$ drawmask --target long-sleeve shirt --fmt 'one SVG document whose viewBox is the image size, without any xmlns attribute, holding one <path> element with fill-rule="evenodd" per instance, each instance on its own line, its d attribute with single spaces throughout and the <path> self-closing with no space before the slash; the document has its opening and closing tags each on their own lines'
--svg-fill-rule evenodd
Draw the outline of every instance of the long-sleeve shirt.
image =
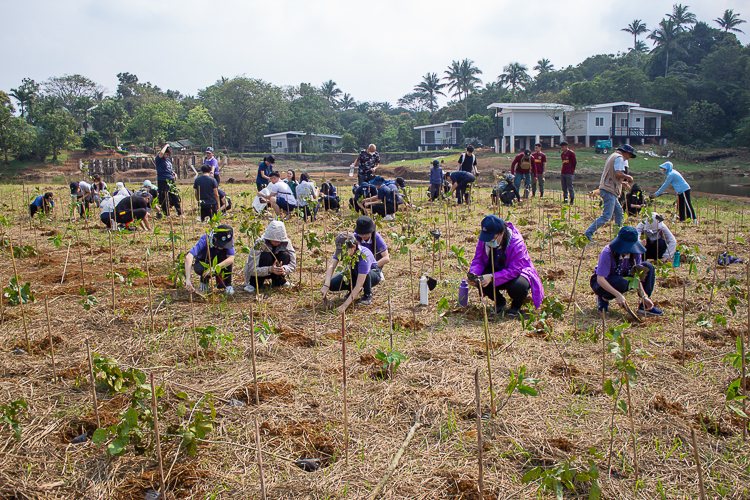
<svg viewBox="0 0 750 500">
<path fill-rule="evenodd" d="M 640 222 L 636 227 L 640 238 L 644 238 L 644 234 L 651 241 L 658 241 L 659 238 L 664 238 L 667 245 L 667 248 L 663 255 L 660 255 L 659 258 L 666 259 L 672 258 L 676 250 L 676 239 L 667 226 L 663 222 L 653 221 L 651 222 Z"/>
<path fill-rule="evenodd" d="M 531 154 L 531 156 L 534 160 L 534 165 L 532 171 L 535 176 L 545 173 L 547 159 L 545 154 L 540 152 L 536 154 L 536 152 Z"/>
<path fill-rule="evenodd" d="M 515 176 L 516 170 L 516 166 L 518 166 L 519 173 L 523 174 L 530 173 L 533 169 L 534 160 L 531 156 L 525 157 L 524 153 L 519 153 L 514 159 L 511 165 L 511 174 Z"/>
<path fill-rule="evenodd" d="M 162 180 L 174 180 L 175 177 L 172 163 L 170 158 L 167 158 L 163 156 L 157 156 L 153 159 L 156 166 L 157 174 L 157 181 Z"/>
<path fill-rule="evenodd" d="M 271 266 L 259 266 L 260 257 L 262 253 L 270 252 L 269 253 L 275 254 L 285 249 L 290 255 L 290 263 L 282 266 L 286 276 L 292 275 L 296 268 L 296 253 L 292 243 L 288 238 L 275 247 L 270 242 L 266 242 L 263 238 L 259 238 L 251 249 L 244 269 L 245 283 L 251 284 L 256 274 L 256 268 L 258 277 L 266 277 L 271 275 Z"/>
<path fill-rule="evenodd" d="M 561 154 L 562 165 L 561 172 L 562 175 L 571 174 L 575 174 L 575 169 L 577 165 L 577 159 L 575 153 L 569 149 Z"/>
<path fill-rule="evenodd" d="M 678 195 L 686 191 L 691 189 L 689 185 L 678 171 L 674 170 L 671 163 L 666 166 L 667 176 L 664 183 L 655 194 L 655 196 L 660 196 L 671 184 Z"/>
</svg>

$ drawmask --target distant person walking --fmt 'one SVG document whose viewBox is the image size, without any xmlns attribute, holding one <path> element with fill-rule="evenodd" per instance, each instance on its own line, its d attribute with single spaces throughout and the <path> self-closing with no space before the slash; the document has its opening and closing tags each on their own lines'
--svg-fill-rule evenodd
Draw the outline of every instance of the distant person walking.
<svg viewBox="0 0 750 500">
<path fill-rule="evenodd" d="M 174 206 L 177 212 L 178 216 L 182 216 L 181 204 L 179 195 L 171 191 L 171 187 L 174 183 L 175 177 L 172 162 L 171 163 L 172 152 L 169 144 L 165 144 L 154 160 L 157 172 L 157 183 L 159 198 L 159 202 L 163 214 L 170 215 L 169 207 Z"/>
<path fill-rule="evenodd" d="M 217 183 L 217 185 L 220 184 L 220 173 L 218 160 L 214 157 L 214 150 L 212 147 L 208 147 L 205 152 L 204 166 L 205 165 L 211 166 L 211 173 Z"/>
<path fill-rule="evenodd" d="M 429 196 L 431 202 L 439 198 L 440 196 L 443 184 L 443 178 L 444 176 L 442 168 L 440 168 L 440 162 L 437 160 L 433 160 L 431 169 L 430 170 L 430 187 Z"/>
<path fill-rule="evenodd" d="M 374 172 L 378 167 L 380 163 L 380 155 L 377 153 L 375 144 L 370 144 L 366 150 L 361 150 L 353 165 L 358 168 L 358 184 L 368 182 L 375 177 Z"/>
<path fill-rule="evenodd" d="M 602 226 L 611 220 L 614 214 L 615 222 L 618 227 L 622 225 L 623 210 L 618 200 L 622 191 L 623 182 L 633 182 L 633 178 L 629 175 L 625 173 L 629 159 L 636 157 L 635 152 L 632 146 L 627 144 L 622 146 L 609 156 L 605 164 L 604 170 L 601 177 L 599 188 L 599 194 L 603 201 L 603 210 L 602 215 L 593 222 L 585 232 L 585 236 L 591 241 L 595 232 Z"/>
<path fill-rule="evenodd" d="M 468 172 L 476 176 L 479 174 L 477 167 L 477 160 L 476 155 L 473 154 L 475 148 L 471 145 L 468 145 L 465 152 L 461 154 L 458 160 L 459 170 L 462 171 Z"/>
<path fill-rule="evenodd" d="M 270 155 L 265 157 L 261 163 L 259 164 L 258 171 L 256 178 L 256 184 L 258 192 L 262 190 L 269 184 L 270 180 L 270 175 L 273 171 L 273 166 L 276 160 L 274 155 Z"/>
<path fill-rule="evenodd" d="M 523 178 L 524 184 L 524 198 L 528 198 L 531 185 L 531 175 L 535 161 L 531 156 L 531 152 L 529 149 L 525 149 L 522 153 L 518 154 L 514 159 L 511 165 L 511 173 L 514 174 L 514 184 L 517 189 L 520 189 L 521 181 Z"/>
<path fill-rule="evenodd" d="M 204 222 L 208 219 L 210 219 L 218 212 L 219 203 L 218 184 L 213 175 L 213 168 L 208 164 L 204 164 L 201 168 L 202 175 L 198 176 L 195 180 L 193 185 L 195 198 L 200 208 L 200 220 Z"/>
<path fill-rule="evenodd" d="M 575 170 L 577 163 L 577 159 L 575 153 L 568 148 L 568 143 L 564 141 L 560 143 L 561 151 L 562 168 L 561 169 L 561 181 L 563 197 L 563 203 L 567 203 L 570 198 L 570 204 L 574 204 L 575 196 L 573 185 Z"/>
<path fill-rule="evenodd" d="M 691 189 L 689 185 L 678 171 L 673 169 L 673 164 L 668 161 L 660 165 L 661 172 L 667 175 L 664 183 L 655 194 L 650 197 L 653 198 L 660 196 L 671 185 L 677 194 L 678 208 L 680 221 L 684 221 L 688 218 L 694 221 L 697 221 L 697 216 L 692 206 L 691 199 Z"/>
<path fill-rule="evenodd" d="M 544 194 L 545 177 L 544 176 L 546 169 L 547 157 L 542 151 L 542 145 L 538 142 L 535 146 L 535 152 L 531 154 L 531 155 L 534 160 L 534 164 L 532 168 L 532 197 L 535 197 L 538 182 L 539 188 L 540 198 L 542 198 Z"/>
</svg>

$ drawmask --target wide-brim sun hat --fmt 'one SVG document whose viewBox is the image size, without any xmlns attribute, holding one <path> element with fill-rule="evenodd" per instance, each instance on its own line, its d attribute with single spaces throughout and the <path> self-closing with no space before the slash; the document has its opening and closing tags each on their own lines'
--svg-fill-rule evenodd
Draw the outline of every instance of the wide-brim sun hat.
<svg viewBox="0 0 750 500">
<path fill-rule="evenodd" d="M 376 232 L 376 226 L 374 222 L 370 217 L 366 216 L 361 216 L 357 219 L 354 233 L 359 234 L 370 234 Z"/>
<path fill-rule="evenodd" d="M 488 242 L 495 238 L 496 235 L 505 229 L 505 221 L 494 215 L 488 215 L 481 221 L 481 230 L 479 236 L 479 241 Z"/>
<path fill-rule="evenodd" d="M 622 152 L 626 152 L 630 154 L 634 157 L 637 157 L 636 153 L 634 149 L 631 145 L 627 144 L 625 144 L 615 149 Z"/>
<path fill-rule="evenodd" d="M 646 252 L 645 247 L 640 242 L 638 232 L 635 227 L 627 226 L 623 226 L 619 231 L 617 236 L 609 245 L 612 251 L 620 255 L 625 254 L 642 254 Z"/>
<path fill-rule="evenodd" d="M 271 221 L 263 236 L 264 239 L 272 241 L 287 241 L 287 234 L 286 230 L 285 225 L 282 221 Z"/>
</svg>

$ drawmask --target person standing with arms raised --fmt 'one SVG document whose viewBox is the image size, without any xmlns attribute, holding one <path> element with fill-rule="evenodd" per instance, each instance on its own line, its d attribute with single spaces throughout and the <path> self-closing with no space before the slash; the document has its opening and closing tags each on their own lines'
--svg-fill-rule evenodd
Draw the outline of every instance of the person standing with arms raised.
<svg viewBox="0 0 750 500">
<path fill-rule="evenodd" d="M 354 167 L 358 167 L 358 184 L 368 182 L 375 177 L 374 172 L 379 166 L 380 162 L 380 157 L 376 150 L 376 146 L 374 144 L 370 144 L 366 150 L 361 150 L 358 157 L 353 164 Z"/>
<path fill-rule="evenodd" d="M 157 172 L 157 183 L 159 198 L 159 203 L 164 214 L 169 215 L 169 206 L 174 206 L 177 212 L 178 216 L 182 216 L 180 200 L 179 196 L 175 193 L 171 193 L 171 185 L 174 184 L 175 177 L 173 167 L 171 160 L 172 153 L 169 144 L 165 144 L 154 160 Z"/>
<path fill-rule="evenodd" d="M 569 194 L 570 204 L 574 204 L 575 194 L 573 186 L 574 177 L 577 160 L 575 153 L 569 149 L 567 142 L 564 141 L 560 143 L 561 151 L 562 168 L 561 169 L 561 179 L 563 198 L 563 203 L 567 203 Z"/>
<path fill-rule="evenodd" d="M 593 235 L 599 228 L 611 220 L 614 213 L 615 223 L 619 228 L 622 224 L 623 212 L 622 207 L 618 200 L 622 192 L 622 187 L 624 182 L 633 183 L 633 178 L 625 173 L 627 168 L 629 159 L 636 157 L 635 152 L 632 146 L 625 144 L 612 153 L 607 160 L 601 178 L 599 188 L 599 194 L 603 201 L 603 210 L 602 215 L 591 224 L 586 231 L 585 234 L 589 241 L 593 241 Z"/>
</svg>

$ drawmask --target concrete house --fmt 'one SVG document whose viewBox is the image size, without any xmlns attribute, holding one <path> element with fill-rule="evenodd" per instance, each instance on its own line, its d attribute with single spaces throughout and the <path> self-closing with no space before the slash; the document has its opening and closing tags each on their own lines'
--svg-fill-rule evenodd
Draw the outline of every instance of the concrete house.
<svg viewBox="0 0 750 500">
<path fill-rule="evenodd" d="M 463 147 L 462 140 L 461 130 L 464 120 L 452 120 L 442 123 L 414 127 L 414 129 L 420 131 L 420 143 L 418 147 L 418 151 L 424 151 L 441 149 Z"/>
<path fill-rule="evenodd" d="M 662 127 L 662 117 L 673 114 L 669 111 L 641 107 L 638 103 L 620 102 L 593 105 L 577 109 L 566 105 L 551 103 L 492 103 L 487 109 L 494 109 L 497 117 L 503 119 L 503 137 L 495 140 L 495 152 L 512 152 L 526 148 L 532 149 L 534 143 L 539 142 L 546 147 L 553 147 L 566 137 L 569 142 L 577 144 L 583 142 L 588 148 L 597 140 L 611 140 L 615 145 L 635 143 L 644 144 L 648 141 L 652 143 L 666 143 Z"/>
<path fill-rule="evenodd" d="M 288 131 L 264 135 L 264 138 L 270 139 L 272 153 L 292 153 L 315 152 L 335 152 L 340 151 L 342 144 L 342 136 L 327 134 L 312 134 L 308 137 L 313 142 L 312 151 L 304 151 L 303 140 L 307 138 L 307 134 L 302 131 Z"/>
</svg>

